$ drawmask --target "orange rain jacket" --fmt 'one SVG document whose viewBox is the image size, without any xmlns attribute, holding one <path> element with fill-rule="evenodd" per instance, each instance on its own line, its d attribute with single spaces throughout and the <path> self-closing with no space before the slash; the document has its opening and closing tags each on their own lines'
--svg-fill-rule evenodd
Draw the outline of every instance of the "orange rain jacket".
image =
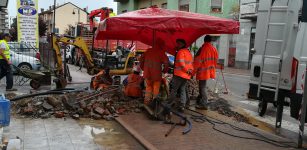
<svg viewBox="0 0 307 150">
<path fill-rule="evenodd" d="M 137 97 L 142 97 L 142 91 L 141 84 L 143 83 L 144 79 L 139 75 L 132 73 L 134 74 L 129 74 L 127 78 L 128 83 L 127 84 L 125 88 L 125 94 L 126 96 Z"/>
<path fill-rule="evenodd" d="M 213 79 L 217 76 L 215 74 L 218 58 L 218 53 L 216 49 L 211 43 L 207 42 L 205 43 L 204 43 L 201 49 L 199 54 L 196 57 L 195 55 L 194 64 L 194 73 L 196 73 L 196 79 L 199 80 L 207 80 L 211 78 Z"/>
<path fill-rule="evenodd" d="M 145 72 L 143 72 L 143 77 L 146 79 L 153 81 L 159 81 L 159 83 L 162 79 L 162 72 L 165 73 L 167 73 L 169 64 L 168 58 L 163 50 L 150 48 L 145 52 L 141 58 L 140 65 L 141 69 Z M 162 67 L 163 64 L 163 69 Z"/>
<path fill-rule="evenodd" d="M 188 49 L 186 48 L 184 49 L 182 49 L 177 52 L 175 62 L 174 75 L 187 79 L 191 79 L 192 75 L 187 73 L 189 69 L 190 70 L 192 74 L 193 70 L 193 59 L 192 55 Z"/>
</svg>

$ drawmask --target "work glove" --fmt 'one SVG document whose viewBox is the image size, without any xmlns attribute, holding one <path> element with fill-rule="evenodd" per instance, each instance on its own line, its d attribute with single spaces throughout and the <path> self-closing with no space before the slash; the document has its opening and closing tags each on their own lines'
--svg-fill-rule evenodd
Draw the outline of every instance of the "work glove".
<svg viewBox="0 0 307 150">
<path fill-rule="evenodd" d="M 187 72 L 187 74 L 192 75 L 192 71 L 193 72 L 190 68 Z"/>
</svg>

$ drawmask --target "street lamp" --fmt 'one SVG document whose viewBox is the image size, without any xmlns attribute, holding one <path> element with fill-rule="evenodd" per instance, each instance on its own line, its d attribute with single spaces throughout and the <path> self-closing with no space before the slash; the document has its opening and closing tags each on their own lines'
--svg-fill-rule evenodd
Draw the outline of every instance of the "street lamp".
<svg viewBox="0 0 307 150">
<path fill-rule="evenodd" d="M 74 8 L 72 14 L 75 15 L 76 13 L 75 14 L 75 9 L 79 10 L 78 11 L 78 23 L 80 23 L 80 9 L 78 8 Z"/>
</svg>

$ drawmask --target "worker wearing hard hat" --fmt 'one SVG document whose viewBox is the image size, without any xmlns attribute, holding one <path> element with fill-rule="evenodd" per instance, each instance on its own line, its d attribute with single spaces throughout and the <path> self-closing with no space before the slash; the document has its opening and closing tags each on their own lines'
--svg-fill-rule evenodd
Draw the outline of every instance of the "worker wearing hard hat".
<svg viewBox="0 0 307 150">
<path fill-rule="evenodd" d="M 145 78 L 146 88 L 144 103 L 144 104 L 148 104 L 154 99 L 158 96 L 161 83 L 162 79 L 162 73 L 167 73 L 168 69 L 169 61 L 168 63 L 168 58 L 163 50 L 164 45 L 164 41 L 159 39 L 156 39 L 153 48 L 149 48 L 143 55 L 141 58 L 140 63 L 141 68 L 144 72 L 143 73 L 143 77 Z"/>
<path fill-rule="evenodd" d="M 170 101 L 172 101 L 176 98 L 176 94 L 179 89 L 180 91 L 180 103 L 178 107 L 178 111 L 183 112 L 184 110 L 187 99 L 186 90 L 187 81 L 191 79 L 193 71 L 193 58 L 189 50 L 186 46 L 186 41 L 183 39 L 177 39 L 176 41 L 176 45 L 177 53 L 175 57 L 174 67 L 174 74 L 173 78 L 171 82 L 172 86 L 170 94 Z"/>
<path fill-rule="evenodd" d="M 206 90 L 207 80 L 212 79 L 210 78 L 214 79 L 216 77 L 215 73 L 218 59 L 218 53 L 216 48 L 211 44 L 212 40 L 212 38 L 210 35 L 206 35 L 204 39 L 204 43 L 200 49 L 197 53 L 194 60 L 194 67 L 197 81 L 198 79 L 199 81 L 199 92 L 200 94 L 198 98 L 196 108 L 201 109 L 208 109 L 207 102 L 208 104 L 208 99 Z"/>
<path fill-rule="evenodd" d="M 114 13 L 112 8 L 110 8 L 109 11 L 109 17 L 113 17 L 117 15 Z"/>
<path fill-rule="evenodd" d="M 124 92 L 126 96 L 135 98 L 139 98 L 143 96 L 142 89 L 144 83 L 144 79 L 140 76 L 141 69 L 137 64 L 133 69 L 133 73 L 129 74 L 127 78 L 125 79 L 124 83 L 125 87 L 125 91 Z"/>
<path fill-rule="evenodd" d="M 97 90 L 101 90 L 106 88 L 110 86 L 111 84 L 112 86 L 113 80 L 109 73 L 110 73 L 110 69 L 109 68 L 105 68 L 105 69 L 99 72 L 99 73 L 92 77 L 91 84 L 92 85 L 90 85 L 92 89 Z"/>
</svg>

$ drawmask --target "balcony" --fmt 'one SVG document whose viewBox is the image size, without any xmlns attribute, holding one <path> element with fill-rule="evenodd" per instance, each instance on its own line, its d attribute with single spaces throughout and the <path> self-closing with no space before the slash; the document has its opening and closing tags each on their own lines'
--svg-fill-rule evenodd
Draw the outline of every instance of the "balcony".
<svg viewBox="0 0 307 150">
<path fill-rule="evenodd" d="M 256 20 L 257 18 L 258 12 L 259 0 L 241 0 L 240 11 L 240 17 L 241 19 L 245 19 Z"/>
</svg>

